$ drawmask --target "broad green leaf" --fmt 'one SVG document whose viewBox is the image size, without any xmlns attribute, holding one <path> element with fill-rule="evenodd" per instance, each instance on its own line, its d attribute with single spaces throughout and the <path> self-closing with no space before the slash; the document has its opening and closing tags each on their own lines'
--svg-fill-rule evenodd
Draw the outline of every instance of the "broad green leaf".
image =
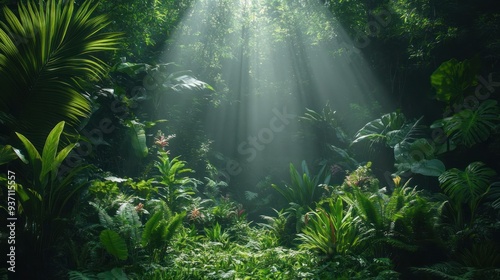
<svg viewBox="0 0 500 280">
<path fill-rule="evenodd" d="M 486 141 L 497 127 L 500 122 L 500 109 L 497 105 L 497 100 L 484 100 L 476 110 L 466 109 L 459 112 L 450 117 L 444 119 L 435 123 L 434 126 L 443 125 L 446 135 L 450 137 L 455 143 L 465 145 L 466 147 L 470 147 L 476 144 Z"/>
<path fill-rule="evenodd" d="M 433 159 L 429 160 L 423 160 L 418 162 L 412 163 L 410 168 L 413 173 L 421 174 L 426 176 L 430 176 L 437 177 L 439 176 L 446 171 L 446 170 L 445 166 L 443 162 L 437 159 Z"/>
<path fill-rule="evenodd" d="M 452 59 L 441 64 L 434 72 L 431 76 L 431 83 L 436 91 L 436 99 L 448 103 L 452 103 L 462 99 L 466 89 L 477 84 L 476 77 L 479 71 L 479 64 L 477 59 L 459 61 L 456 59 Z"/>
<path fill-rule="evenodd" d="M 42 159 L 39 153 L 36 149 L 35 147 L 26 137 L 21 134 L 16 132 L 16 134 L 23 144 L 24 145 L 28 155 L 29 160 L 32 166 L 34 174 L 40 174 L 42 166 Z"/>
<path fill-rule="evenodd" d="M 439 176 L 439 181 L 444 192 L 453 200 L 459 203 L 468 203 L 473 211 L 475 209 L 480 199 L 488 192 L 491 180 L 496 173 L 493 169 L 486 167 L 484 163 L 480 162 L 474 162 L 469 164 L 464 171 L 455 168 L 448 170 Z"/>
<path fill-rule="evenodd" d="M 125 241 L 119 234 L 114 231 L 109 229 L 104 229 L 100 234 L 100 239 L 101 243 L 110 254 L 121 260 L 126 260 L 128 257 L 128 249 Z"/>
<path fill-rule="evenodd" d="M 18 158 L 20 158 L 24 163 L 28 163 L 28 161 L 21 152 L 17 149 L 16 149 L 9 145 L 0 145 L 0 165 L 2 165 L 12 161 Z"/>
<path fill-rule="evenodd" d="M 134 120 L 132 120 L 127 122 L 127 126 L 129 127 L 129 134 L 131 138 L 132 147 L 133 147 L 135 152 L 137 156 L 142 157 L 146 157 L 148 154 L 148 148 L 146 142 L 146 137 L 144 128 L 144 124 L 141 123 Z"/>
<path fill-rule="evenodd" d="M 46 175 L 53 170 L 53 165 L 57 165 L 58 168 L 60 164 L 56 162 L 57 149 L 59 148 L 59 141 L 61 134 L 64 129 L 64 121 L 57 124 L 50 132 L 45 141 L 45 145 L 43 146 L 42 157 L 42 171 L 40 174 L 40 180 L 43 181 L 42 178 Z"/>
</svg>

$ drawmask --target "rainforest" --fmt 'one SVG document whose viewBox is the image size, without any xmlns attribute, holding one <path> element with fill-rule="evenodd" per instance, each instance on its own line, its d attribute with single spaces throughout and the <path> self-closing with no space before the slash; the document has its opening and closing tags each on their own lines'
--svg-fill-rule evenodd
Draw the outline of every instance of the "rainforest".
<svg viewBox="0 0 500 280">
<path fill-rule="evenodd" d="M 360 279 L 500 279 L 500 6 L 493 0 L 59 0 L 0 0 L 0 279 L 194 279 Z"/>
</svg>

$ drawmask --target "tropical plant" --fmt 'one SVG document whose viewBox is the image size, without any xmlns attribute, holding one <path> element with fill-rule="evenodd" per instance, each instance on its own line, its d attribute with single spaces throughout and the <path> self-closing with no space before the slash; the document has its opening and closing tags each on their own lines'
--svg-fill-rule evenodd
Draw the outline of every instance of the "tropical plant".
<svg viewBox="0 0 500 280">
<path fill-rule="evenodd" d="M 260 217 L 266 221 L 266 223 L 260 223 L 261 226 L 267 229 L 277 237 L 282 245 L 289 243 L 290 239 L 293 239 L 288 232 L 287 227 L 287 223 L 288 217 L 290 213 L 283 210 L 278 211 L 275 209 L 273 209 L 277 216 L 274 217 L 263 215 Z"/>
<path fill-rule="evenodd" d="M 351 145 L 362 141 L 369 140 L 371 144 L 378 143 L 386 144 L 390 147 L 393 147 L 395 144 L 401 142 L 393 139 L 401 140 L 400 136 L 396 138 L 393 136 L 397 136 L 403 134 L 399 131 L 405 126 L 406 120 L 405 116 L 400 112 L 393 112 L 384 115 L 378 119 L 369 122 L 360 129 L 355 135 Z"/>
<path fill-rule="evenodd" d="M 229 234 L 224 229 L 223 231 L 219 223 L 216 223 L 213 227 L 209 228 L 205 228 L 204 230 L 206 237 L 209 241 L 222 243 L 223 244 L 227 244 L 230 238 Z"/>
<path fill-rule="evenodd" d="M 138 249 L 141 239 L 142 222 L 138 214 L 137 207 L 128 202 L 121 202 L 121 203 L 116 211 L 116 214 L 112 216 L 108 214 L 108 209 L 105 209 L 96 203 L 90 202 L 90 203 L 97 211 L 97 216 L 102 227 L 104 227 L 99 236 L 101 243 L 108 252 L 119 260 L 124 260 L 130 258 L 135 261 L 140 253 Z"/>
<path fill-rule="evenodd" d="M 497 101 L 489 99 L 484 101 L 475 109 L 471 108 L 464 109 L 456 113 L 450 117 L 438 120 L 431 125 L 431 128 L 443 128 L 446 135 L 454 144 L 458 144 L 470 147 L 476 144 L 486 141 L 500 125 L 500 109 L 497 104 Z"/>
<path fill-rule="evenodd" d="M 335 110 L 334 112 L 328 102 L 319 113 L 318 112 L 308 108 L 306 108 L 306 113 L 298 119 L 309 124 L 315 129 L 315 135 L 321 138 L 320 143 L 324 145 L 332 144 L 336 145 L 343 144 L 348 144 L 350 141 L 347 135 L 342 128 L 339 121 Z"/>
<path fill-rule="evenodd" d="M 302 174 L 301 176 L 295 167 L 291 162 L 289 167 L 291 179 L 291 185 L 278 186 L 272 183 L 272 187 L 284 197 L 288 203 L 293 203 L 305 209 L 312 207 L 321 198 L 322 190 L 321 186 L 329 185 L 330 175 L 325 174 L 325 166 L 323 166 L 315 176 L 311 176 L 310 172 L 305 161 L 302 161 Z"/>
<path fill-rule="evenodd" d="M 2 165 L 10 162 L 18 158 L 19 158 L 24 161 L 23 162 L 27 163 L 27 162 L 24 156 L 20 151 L 20 150 L 15 148 L 10 145 L 0 145 L 0 165 Z"/>
<path fill-rule="evenodd" d="M 475 59 L 467 59 L 463 61 L 459 61 L 456 59 L 452 59 L 444 62 L 435 70 L 431 76 L 431 84 L 436 91 L 436 99 L 450 104 L 462 102 L 467 90 L 472 86 L 477 85 L 477 80 L 476 76 L 479 72 L 480 68 L 479 65 L 479 61 L 476 57 Z"/>
<path fill-rule="evenodd" d="M 422 117 L 415 121 L 407 121 L 404 115 L 400 112 L 392 112 L 368 123 L 356 133 L 355 138 L 351 145 L 364 141 L 369 140 L 371 148 L 375 143 L 384 144 L 394 150 L 395 165 L 398 170 L 396 175 L 409 171 L 428 176 L 439 176 L 445 169 L 444 163 L 435 158 L 436 150 L 432 143 L 427 140 L 424 132 L 424 128 L 421 124 Z"/>
<path fill-rule="evenodd" d="M 114 231 L 109 229 L 105 229 L 100 233 L 99 237 L 101 242 L 105 248 L 107 252 L 114 256 L 118 259 L 122 260 L 126 260 L 128 257 L 128 251 L 127 246 L 125 241 L 118 233 Z"/>
<path fill-rule="evenodd" d="M 57 122 L 64 120 L 73 131 L 78 128 L 81 119 L 90 115 L 90 104 L 82 86 L 90 79 L 94 80 L 102 76 L 106 71 L 106 64 L 96 57 L 102 51 L 114 50 L 119 36 L 117 33 L 105 33 L 99 32 L 109 23 L 104 15 L 92 16 L 96 6 L 90 1 L 86 1 L 76 9 L 73 1 L 59 1 L 52 0 L 40 2 L 37 6 L 33 1 L 19 4 L 18 17 L 10 8 L 4 8 L 5 21 L 0 23 L 0 83 L 4 86 L 0 100 L 0 111 L 4 112 L 0 117 L 3 132 L 10 136 L 16 131 L 26 135 L 38 149 L 42 146 L 47 133 Z"/>
<path fill-rule="evenodd" d="M 463 248 L 459 250 L 453 260 L 447 262 L 439 263 L 426 267 L 412 268 L 415 273 L 433 276 L 433 279 L 498 279 L 500 276 L 500 269 L 497 268 L 500 266 L 500 258 L 498 254 L 498 245 L 490 242 L 482 243 L 473 244 L 471 248 Z"/>
<path fill-rule="evenodd" d="M 154 261 L 159 262 L 163 260 L 167 252 L 167 247 L 170 243 L 177 229 L 182 226 L 182 222 L 186 214 L 185 212 L 179 213 L 172 216 L 167 212 L 159 211 L 152 216 L 146 223 L 142 235 L 142 244 L 150 253 Z"/>
<path fill-rule="evenodd" d="M 303 225 L 304 214 L 313 208 L 316 202 L 318 202 L 326 191 L 331 175 L 325 173 L 326 166 L 323 166 L 315 176 L 311 176 L 310 172 L 305 161 L 302 161 L 302 177 L 292 163 L 290 163 L 290 167 L 291 185 L 278 186 L 274 184 L 270 186 L 280 193 L 286 200 L 289 206 L 286 211 L 290 213 L 288 217 L 289 226 L 295 227 L 296 232 L 299 233 Z"/>
<path fill-rule="evenodd" d="M 163 186 L 159 188 L 159 194 L 173 211 L 180 210 L 182 205 L 182 201 L 190 200 L 195 193 L 196 187 L 201 182 L 193 178 L 183 175 L 186 173 L 190 173 L 195 172 L 191 169 L 185 168 L 186 162 L 179 160 L 179 156 L 170 159 L 168 152 L 163 151 L 159 151 L 159 155 L 155 165 L 160 174 L 157 181 Z"/>
<path fill-rule="evenodd" d="M 455 218 L 455 222 L 459 227 L 465 223 L 464 210 L 463 204 L 467 204 L 469 212 L 468 223 L 470 226 L 474 221 L 476 217 L 476 212 L 482 201 L 488 194 L 492 186 L 491 181 L 496 174 L 494 170 L 488 167 L 483 162 L 473 162 L 466 167 L 464 171 L 454 168 L 448 170 L 439 177 L 440 185 L 444 192 L 450 199 L 451 206 L 454 210 L 452 214 L 456 214 Z"/>
<path fill-rule="evenodd" d="M 421 196 L 419 191 L 414 188 L 407 187 L 410 181 L 407 181 L 402 187 L 400 184 L 400 179 L 398 176 L 395 180 L 396 187 L 393 192 L 388 196 L 384 187 L 377 192 L 368 191 L 363 191 L 358 188 L 353 188 L 351 191 L 341 194 L 341 198 L 349 205 L 353 207 L 353 215 L 359 217 L 360 223 L 357 224 L 360 230 L 371 245 L 370 248 L 375 255 L 386 255 L 394 249 L 409 252 L 416 252 L 423 240 L 437 242 L 437 234 L 435 230 L 438 214 L 437 205 L 428 201 L 426 198 Z"/>
<path fill-rule="evenodd" d="M 358 167 L 353 171 L 348 174 L 345 178 L 341 186 L 341 190 L 345 192 L 352 192 L 353 189 L 357 189 L 361 190 L 375 193 L 379 191 L 380 187 L 380 183 L 378 179 L 374 176 L 371 169 L 372 162 L 367 162 L 366 164 Z"/>
<path fill-rule="evenodd" d="M 100 236 L 101 243 L 109 254 L 114 256 L 119 260 L 124 260 L 129 258 L 135 261 L 139 261 L 146 251 L 153 262 L 161 262 L 164 258 L 167 251 L 167 247 L 170 243 L 177 229 L 182 226 L 182 222 L 187 213 L 184 212 L 173 215 L 164 202 L 148 201 L 145 205 L 141 203 L 135 206 L 128 202 L 122 202 L 114 216 L 109 215 L 107 210 L 95 203 L 90 203 L 97 211 L 98 217 L 101 224 L 105 229 L 101 231 Z M 149 207 L 147 213 L 153 213 L 145 223 L 142 222 L 139 213 L 143 207 Z"/>
<path fill-rule="evenodd" d="M 335 199 L 331 198 L 324 204 L 327 204 L 325 208 L 319 208 L 315 211 L 310 212 L 306 214 L 306 224 L 302 233 L 298 234 L 298 240 L 301 240 L 300 248 L 316 250 L 329 257 L 338 254 L 343 255 L 356 252 L 357 249 L 362 249 L 363 243 L 363 238 L 362 234 L 357 227 L 355 222 L 361 218 L 352 216 L 352 206 L 345 211 L 343 201 L 339 198 Z"/>
<path fill-rule="evenodd" d="M 62 175 L 59 171 L 59 167 L 76 145 L 75 142 L 59 150 L 60 138 L 66 122 L 62 121 L 53 128 L 47 137 L 41 154 L 23 134 L 16 133 L 25 148 L 24 152 L 31 168 L 26 168 L 25 176 L 26 182 L 18 185 L 16 190 L 19 198 L 19 213 L 24 221 L 23 232 L 27 234 L 25 242 L 27 251 L 34 250 L 33 257 L 40 258 L 48 251 L 52 250 L 62 231 L 65 219 L 74 199 L 85 184 L 75 179 L 77 174 L 86 168 L 86 166 L 77 166 Z"/>
</svg>

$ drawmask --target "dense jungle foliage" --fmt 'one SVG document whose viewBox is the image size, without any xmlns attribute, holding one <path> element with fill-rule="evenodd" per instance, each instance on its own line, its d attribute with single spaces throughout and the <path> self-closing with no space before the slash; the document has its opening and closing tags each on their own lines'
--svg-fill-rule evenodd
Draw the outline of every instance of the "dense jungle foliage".
<svg viewBox="0 0 500 280">
<path fill-rule="evenodd" d="M 448 0 L 143 0 L 92 1 L 88 0 L 1 0 L 0 29 L 0 219 L 5 226 L 0 227 L 0 279 L 500 279 L 500 96 L 500 10 L 496 1 Z M 257 133 L 245 115 L 258 117 L 270 127 Z M 316 65 L 338 69 L 339 79 L 314 69 Z M 246 105 L 269 104 L 269 114 Z M 293 104 L 297 117 L 287 119 Z M 251 140 L 256 133 L 265 146 Z M 271 130 L 271 141 L 262 137 Z M 363 96 L 357 96 L 352 89 L 360 90 Z"/>
</svg>

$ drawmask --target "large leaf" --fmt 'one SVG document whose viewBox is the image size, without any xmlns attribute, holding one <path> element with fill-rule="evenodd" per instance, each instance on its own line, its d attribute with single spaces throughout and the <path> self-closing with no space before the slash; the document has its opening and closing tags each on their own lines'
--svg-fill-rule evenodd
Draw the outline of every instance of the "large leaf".
<svg viewBox="0 0 500 280">
<path fill-rule="evenodd" d="M 22 160 L 24 163 L 28 164 L 29 162 L 24 156 L 19 149 L 17 149 L 9 145 L 0 145 L 0 165 L 2 165 L 14 160 L 18 158 Z"/>
<path fill-rule="evenodd" d="M 8 118 L 1 118 L 9 132 L 17 131 L 28 137 L 37 148 L 41 149 L 48 132 L 57 123 L 63 119 L 71 128 L 77 128 L 81 119 L 88 116 L 90 112 L 90 105 L 81 87 L 85 81 L 102 77 L 106 71 L 107 65 L 96 57 L 96 53 L 114 49 L 117 41 L 118 34 L 108 34 L 100 32 L 108 23 L 103 15 L 91 17 L 97 4 L 91 4 L 91 1 L 85 1 L 75 10 L 74 1 L 30 1 L 20 4 L 16 14 L 8 8 L 3 9 L 5 21 L 0 22 L 0 84 L 2 84 L 2 93 L 0 97 L 0 109 Z"/>
<path fill-rule="evenodd" d="M 148 148 L 146 142 L 145 125 L 135 120 L 130 120 L 132 121 L 127 121 L 126 124 L 129 128 L 129 134 L 131 138 L 130 137 L 133 149 L 134 147 L 134 151 L 138 157 L 146 157 L 148 154 Z"/>
<path fill-rule="evenodd" d="M 387 139 L 388 134 L 392 131 L 399 130 L 404 126 L 406 120 L 403 114 L 399 112 L 393 112 L 384 115 L 380 118 L 369 122 L 355 134 L 355 138 L 352 143 L 353 144 L 366 140 L 370 140 L 370 142 L 382 142 L 384 143 Z"/>
<path fill-rule="evenodd" d="M 214 90 L 210 85 L 202 81 L 201 81 L 190 75 L 183 74 L 179 73 L 174 73 L 170 75 L 167 81 L 163 83 L 163 87 L 170 88 L 175 91 L 190 90 L 198 90 L 207 89 Z"/>
<path fill-rule="evenodd" d="M 448 170 L 439 177 L 439 181 L 443 190 L 451 199 L 457 203 L 468 203 L 472 211 L 474 211 L 480 200 L 488 193 L 492 177 L 497 174 L 493 169 L 486 167 L 484 163 L 480 162 L 473 162 L 463 171 L 455 168 Z"/>
<path fill-rule="evenodd" d="M 63 130 L 65 122 L 61 121 L 53 128 L 46 139 L 45 144 L 43 148 L 42 155 L 42 169 L 40 175 L 40 180 L 43 181 L 43 179 L 47 174 L 53 170 L 53 165 L 59 165 L 55 160 L 57 153 L 57 149 L 58 151 L 60 137 Z"/>
<path fill-rule="evenodd" d="M 432 127 L 438 127 L 442 125 L 447 136 L 451 138 L 455 143 L 464 145 L 470 147 L 478 143 L 486 141 L 490 136 L 493 131 L 497 128 L 500 123 L 500 110 L 497 105 L 497 101 L 492 99 L 483 101 L 476 110 L 467 109 L 463 110 L 448 118 L 435 122 Z"/>
<path fill-rule="evenodd" d="M 440 176 L 441 174 L 445 172 L 446 168 L 443 162 L 437 159 L 433 159 L 429 160 L 424 160 L 414 163 L 410 166 L 410 169 L 413 173 L 420 174 L 427 176 L 431 176 L 436 177 Z"/>
<path fill-rule="evenodd" d="M 468 88 L 477 84 L 476 76 L 479 71 L 479 64 L 477 59 L 459 61 L 456 59 L 452 59 L 441 64 L 434 72 L 431 76 L 431 83 L 436 91 L 436 99 L 448 103 L 452 103 L 459 100 L 463 97 L 464 93 Z"/>
<path fill-rule="evenodd" d="M 427 176 L 432 176 L 436 177 L 440 175 L 446 170 L 443 162 L 434 158 L 435 149 L 431 142 L 424 138 L 420 138 L 410 143 L 406 141 L 399 143 L 394 147 L 395 165 L 399 171 L 395 174 L 400 174 L 409 170 L 414 173 L 421 174 Z"/>
<path fill-rule="evenodd" d="M 42 159 L 39 153 L 33 144 L 25 136 L 21 134 L 16 132 L 16 134 L 23 144 L 26 150 L 30 164 L 31 164 L 32 170 L 35 174 L 39 175 L 41 171 L 42 165 Z"/>
<path fill-rule="evenodd" d="M 109 229 L 104 229 L 100 234 L 100 239 L 101 243 L 110 254 L 121 260 L 126 260 L 128 257 L 128 249 L 125 241 L 119 234 L 114 231 Z"/>
</svg>

